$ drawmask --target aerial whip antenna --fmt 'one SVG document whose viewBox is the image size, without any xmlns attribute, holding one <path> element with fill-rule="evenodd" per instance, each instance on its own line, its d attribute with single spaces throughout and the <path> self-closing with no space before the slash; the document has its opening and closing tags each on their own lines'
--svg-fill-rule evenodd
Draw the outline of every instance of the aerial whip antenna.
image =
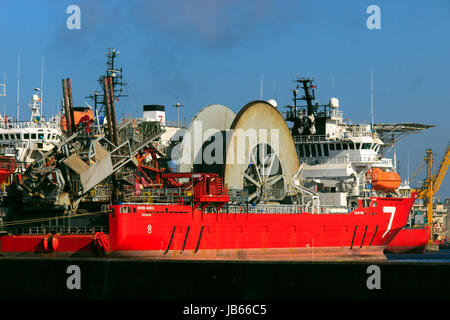
<svg viewBox="0 0 450 320">
<path fill-rule="evenodd" d="M 371 126 L 373 130 L 374 121 L 374 117 L 373 104 L 374 97 L 373 86 L 373 67 L 372 65 L 371 72 Z"/>
<path fill-rule="evenodd" d="M 41 69 L 41 82 L 40 89 L 41 97 L 40 95 L 41 101 L 40 100 L 41 109 L 41 116 L 44 117 L 43 100 L 43 87 L 44 69 L 44 56 L 42 56 Z"/>
<path fill-rule="evenodd" d="M 17 85 L 17 112 L 16 121 L 19 122 L 19 113 L 20 95 L 20 64 L 21 54 L 19 50 L 18 59 L 18 68 Z"/>
</svg>

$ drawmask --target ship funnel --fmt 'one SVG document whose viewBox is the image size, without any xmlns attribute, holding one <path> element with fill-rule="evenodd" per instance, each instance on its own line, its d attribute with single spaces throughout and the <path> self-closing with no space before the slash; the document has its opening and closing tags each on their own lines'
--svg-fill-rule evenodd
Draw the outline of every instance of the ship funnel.
<svg viewBox="0 0 450 320">
<path fill-rule="evenodd" d="M 165 110 L 165 106 L 163 105 L 144 105 L 143 108 L 143 117 L 145 121 L 157 121 L 164 125 L 166 124 Z"/>
</svg>

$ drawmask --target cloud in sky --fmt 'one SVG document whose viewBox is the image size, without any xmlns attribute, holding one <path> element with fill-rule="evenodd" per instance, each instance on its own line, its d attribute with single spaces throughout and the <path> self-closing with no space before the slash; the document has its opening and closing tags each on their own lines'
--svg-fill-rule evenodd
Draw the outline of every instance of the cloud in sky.
<svg viewBox="0 0 450 320">
<path fill-rule="evenodd" d="M 212 48 L 222 48 L 232 46 L 242 40 L 263 36 L 268 32 L 276 31 L 280 28 L 286 28 L 297 18 L 301 17 L 304 11 L 300 2 L 281 2 L 273 0 L 250 0 L 246 1 L 232 0 L 219 0 L 215 1 L 199 0 L 184 1 L 174 0 L 164 1 L 133 1 L 131 7 L 131 15 L 136 18 L 136 23 L 145 30 L 155 30 L 186 43 L 194 42 Z M 292 6 L 287 11 L 286 6 Z"/>
<path fill-rule="evenodd" d="M 175 0 L 155 1 L 131 0 L 125 4 L 121 1 L 93 1 L 83 0 L 75 3 L 81 7 L 82 21 L 82 29 L 75 32 L 63 28 L 59 28 L 52 43 L 52 49 L 78 45 L 93 45 L 97 42 L 110 41 L 119 38 L 133 37 L 133 33 L 143 33 L 163 35 L 165 39 L 189 45 L 199 45 L 209 48 L 224 48 L 231 47 L 244 40 L 259 39 L 277 31 L 288 28 L 299 19 L 305 19 L 307 10 L 302 2 L 296 1 L 281 2 L 273 0 L 250 0 L 246 1 L 232 0 L 193 0 L 187 1 Z M 69 3 L 54 2 L 55 18 L 59 26 L 64 26 L 68 15 L 60 14 Z M 151 42 L 153 38 L 149 37 L 147 41 Z"/>
</svg>

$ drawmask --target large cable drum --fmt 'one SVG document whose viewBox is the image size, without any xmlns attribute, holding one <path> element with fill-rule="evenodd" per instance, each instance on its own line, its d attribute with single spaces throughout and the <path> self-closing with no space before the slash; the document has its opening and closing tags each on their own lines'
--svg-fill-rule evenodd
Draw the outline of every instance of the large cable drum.
<svg viewBox="0 0 450 320">
<path fill-rule="evenodd" d="M 177 172 L 216 172 L 221 174 L 223 170 L 223 161 L 225 149 L 225 133 L 230 127 L 235 117 L 235 113 L 227 107 L 219 104 L 213 104 L 201 109 L 193 118 L 183 135 L 182 141 L 178 144 L 174 150 L 172 159 L 177 161 Z M 218 143 L 223 150 L 212 151 L 212 155 L 207 146 L 213 142 Z"/>
<path fill-rule="evenodd" d="M 283 117 L 277 109 L 265 101 L 254 101 L 243 107 L 237 115 L 230 127 L 224 167 L 224 182 L 229 189 L 248 190 L 249 196 L 249 201 L 255 203 L 279 202 L 283 200 L 288 192 L 291 181 L 299 167 L 299 163 L 294 142 L 289 129 Z"/>
</svg>

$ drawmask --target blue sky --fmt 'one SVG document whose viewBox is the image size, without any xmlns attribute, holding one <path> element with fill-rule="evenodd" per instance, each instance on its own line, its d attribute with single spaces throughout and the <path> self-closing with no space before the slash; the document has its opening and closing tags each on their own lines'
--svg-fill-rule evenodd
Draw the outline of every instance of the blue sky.
<svg viewBox="0 0 450 320">
<path fill-rule="evenodd" d="M 40 86 L 42 56 L 44 56 L 44 113 L 48 115 L 57 112 L 61 95 L 61 78 L 71 77 L 75 105 L 84 105 L 85 97 L 98 87 L 96 80 L 105 68 L 107 46 L 121 50 L 117 63 L 123 67 L 129 96 L 121 100 L 116 114 L 141 115 L 142 104 L 165 104 L 169 119 L 176 120 L 176 110 L 170 106 L 178 101 L 184 104 L 180 117 L 189 121 L 198 110 L 208 104 L 219 103 L 230 107 L 236 112 L 247 103 L 259 98 L 261 74 L 264 78 L 264 99 L 276 98 L 280 107 L 290 103 L 290 90 L 297 75 L 315 77 L 320 101 L 326 103 L 331 96 L 337 95 L 347 118 L 355 122 L 370 122 L 370 68 L 374 67 L 374 121 L 380 123 L 413 122 L 435 125 L 433 129 L 406 137 L 397 147 L 401 177 L 406 178 L 408 163 L 411 173 L 418 167 L 429 147 L 435 152 L 437 167 L 450 138 L 450 40 L 450 4 L 449 0 L 419 1 L 320 1 L 230 0 L 100 1 L 50 0 L 46 1 L 0 0 L 0 28 L 2 37 L 0 55 L 0 79 L 7 78 L 7 97 L 0 97 L 0 110 L 14 117 L 16 113 L 17 72 L 18 53 L 21 52 L 21 81 L 20 87 L 21 119 L 30 117 L 26 106 L 34 88 Z M 81 30 L 69 30 L 66 26 L 66 8 L 74 3 L 81 8 Z M 373 3 L 381 8 L 381 30 L 368 30 L 366 8 Z M 450 197 L 450 172 L 439 191 L 441 198 Z M 416 180 L 424 179 L 422 173 Z"/>
</svg>

